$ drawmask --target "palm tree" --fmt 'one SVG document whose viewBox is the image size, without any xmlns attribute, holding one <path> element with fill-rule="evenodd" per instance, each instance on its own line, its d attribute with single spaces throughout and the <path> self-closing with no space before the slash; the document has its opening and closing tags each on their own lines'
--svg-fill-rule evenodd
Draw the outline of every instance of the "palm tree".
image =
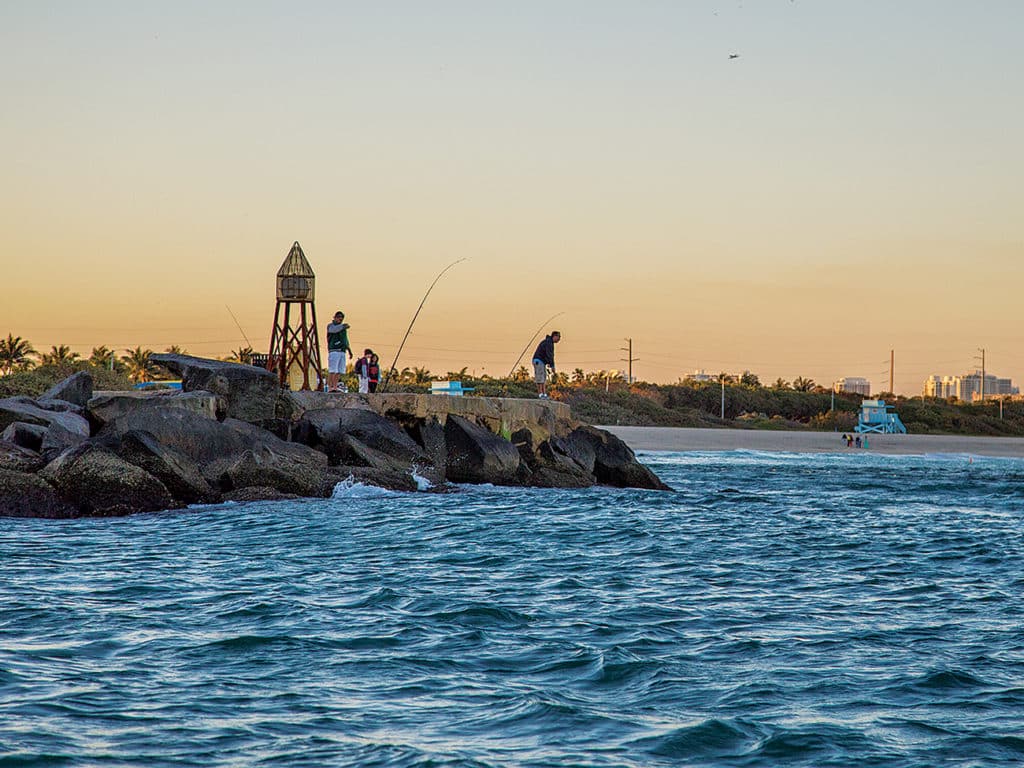
<svg viewBox="0 0 1024 768">
<path fill-rule="evenodd" d="M 44 353 L 41 357 L 41 364 L 58 366 L 73 363 L 80 358 L 78 353 L 72 351 L 68 345 L 60 345 L 58 346 L 52 346 L 50 352 Z"/>
<path fill-rule="evenodd" d="M 187 354 L 187 351 L 179 345 L 170 345 L 165 349 L 165 353 L 172 354 Z"/>
<path fill-rule="evenodd" d="M 792 387 L 794 390 L 802 392 L 808 392 L 814 389 L 815 385 L 814 379 L 805 378 L 798 376 L 793 382 Z"/>
<path fill-rule="evenodd" d="M 425 384 L 431 382 L 432 375 L 430 371 L 424 367 L 413 367 L 412 372 L 413 378 L 413 382 L 417 384 Z"/>
<path fill-rule="evenodd" d="M 789 389 L 791 385 L 787 381 L 780 377 L 779 376 L 772 386 L 773 389 L 782 390 Z"/>
<path fill-rule="evenodd" d="M 578 367 L 573 370 L 572 376 L 572 380 L 575 384 L 579 385 L 585 383 L 585 374 L 583 369 Z"/>
<path fill-rule="evenodd" d="M 461 380 L 466 378 L 468 373 L 468 366 L 458 371 L 448 371 L 447 376 L 448 380 Z"/>
<path fill-rule="evenodd" d="M 524 382 L 529 380 L 530 376 L 529 372 L 525 366 L 526 365 L 520 365 L 518 369 L 515 372 L 513 379 L 518 382 Z"/>
<path fill-rule="evenodd" d="M 139 346 L 134 349 L 130 349 L 126 350 L 127 354 L 122 356 L 121 360 L 127 366 L 129 379 L 135 383 L 145 382 L 152 380 L 153 365 L 149 358 L 153 354 L 151 350 Z"/>
<path fill-rule="evenodd" d="M 7 376 L 15 370 L 31 367 L 32 362 L 31 357 L 37 353 L 30 343 L 19 336 L 15 337 L 9 333 L 6 339 L 0 339 L 0 372 Z"/>
<path fill-rule="evenodd" d="M 98 367 L 109 367 L 115 355 L 114 350 L 104 345 L 92 348 L 88 362 L 92 365 Z"/>
<path fill-rule="evenodd" d="M 758 376 L 748 371 L 744 371 L 739 380 L 740 385 L 758 389 L 761 385 Z"/>
</svg>

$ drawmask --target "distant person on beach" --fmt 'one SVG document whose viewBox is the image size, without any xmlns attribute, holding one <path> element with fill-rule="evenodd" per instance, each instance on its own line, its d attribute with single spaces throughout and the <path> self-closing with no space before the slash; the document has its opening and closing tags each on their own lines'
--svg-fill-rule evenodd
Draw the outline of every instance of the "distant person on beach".
<svg viewBox="0 0 1024 768">
<path fill-rule="evenodd" d="M 368 389 L 370 393 L 375 393 L 379 384 L 380 372 L 379 359 L 378 355 L 371 353 L 369 358 L 367 370 L 368 382 Z"/>
<path fill-rule="evenodd" d="M 371 349 L 366 348 L 362 356 L 356 362 L 354 366 L 354 370 L 358 378 L 358 389 L 359 393 L 365 394 L 369 392 L 369 372 L 370 358 L 373 353 Z"/>
<path fill-rule="evenodd" d="M 561 336 L 560 332 L 556 330 L 547 335 L 539 344 L 533 356 L 534 377 L 538 390 L 538 397 L 544 399 L 548 398 L 547 388 L 548 368 L 552 374 L 555 372 L 554 345 L 560 341 Z"/>
<path fill-rule="evenodd" d="M 857 449 L 861 447 L 861 439 L 858 435 L 855 439 L 855 443 Z"/>
<path fill-rule="evenodd" d="M 844 445 L 848 445 L 848 435 L 844 432 L 841 439 Z"/>
<path fill-rule="evenodd" d="M 344 322 L 345 314 L 338 310 L 334 315 L 333 322 L 327 325 L 328 355 L 328 392 L 341 392 L 338 385 L 339 377 L 346 372 L 347 360 L 353 356 L 348 337 L 349 324 Z"/>
</svg>

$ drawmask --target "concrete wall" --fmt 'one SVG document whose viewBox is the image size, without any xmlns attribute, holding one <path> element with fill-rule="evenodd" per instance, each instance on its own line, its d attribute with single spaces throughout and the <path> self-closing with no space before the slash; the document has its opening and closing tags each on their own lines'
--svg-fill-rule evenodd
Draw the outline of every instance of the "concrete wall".
<svg viewBox="0 0 1024 768">
<path fill-rule="evenodd" d="M 303 410 L 330 408 L 365 408 L 383 415 L 394 412 L 421 418 L 435 417 L 443 424 L 449 414 L 455 414 L 486 426 L 493 432 L 507 436 L 518 429 L 527 428 L 535 433 L 566 434 L 576 425 L 568 405 L 553 400 L 452 396 L 402 393 L 371 394 L 308 392 L 290 392 L 290 398 Z"/>
</svg>

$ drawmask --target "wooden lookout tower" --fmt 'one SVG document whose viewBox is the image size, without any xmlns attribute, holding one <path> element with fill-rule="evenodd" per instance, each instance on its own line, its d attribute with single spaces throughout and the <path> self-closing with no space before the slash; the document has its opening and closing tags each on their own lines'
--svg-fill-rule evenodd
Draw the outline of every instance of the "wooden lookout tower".
<svg viewBox="0 0 1024 768">
<path fill-rule="evenodd" d="M 277 373 L 282 387 L 305 390 L 320 388 L 321 363 L 315 307 L 315 276 L 297 240 L 286 257 L 277 274 L 276 303 L 274 325 L 271 339 L 267 368 Z"/>
</svg>

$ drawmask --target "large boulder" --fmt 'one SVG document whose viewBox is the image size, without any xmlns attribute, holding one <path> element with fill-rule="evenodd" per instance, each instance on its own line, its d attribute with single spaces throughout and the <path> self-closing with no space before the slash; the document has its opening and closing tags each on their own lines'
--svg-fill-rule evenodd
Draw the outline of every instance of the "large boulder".
<svg viewBox="0 0 1024 768">
<path fill-rule="evenodd" d="M 418 418 L 405 428 L 408 435 L 423 449 L 432 465 L 439 474 L 439 479 L 443 482 L 447 458 L 447 448 L 444 428 L 436 417 Z"/>
<path fill-rule="evenodd" d="M 249 487 L 271 487 L 282 493 L 308 497 L 324 495 L 326 462 L 321 465 L 304 461 L 297 461 L 294 457 L 277 452 L 264 444 L 230 459 L 215 463 L 207 468 L 208 475 L 212 475 L 222 491 L 227 492 Z"/>
<path fill-rule="evenodd" d="M 432 464 L 430 457 L 405 431 L 388 419 L 369 410 L 325 408 L 307 411 L 299 421 L 294 433 L 297 440 L 326 454 L 331 465 L 350 464 L 383 468 L 410 468 L 414 465 L 425 466 Z"/>
<path fill-rule="evenodd" d="M 52 400 L 68 402 L 81 407 L 85 407 L 92 396 L 93 390 L 93 379 L 89 371 L 80 371 L 59 382 L 40 396 L 39 400 Z"/>
<path fill-rule="evenodd" d="M 74 505 L 81 514 L 92 516 L 112 516 L 173 508 L 175 504 L 170 494 L 161 482 L 145 471 L 125 461 L 107 449 L 91 443 L 85 443 L 66 451 L 40 471 L 39 476 L 51 483 L 65 500 Z"/>
<path fill-rule="evenodd" d="M 130 463 L 144 470 L 162 482 L 174 499 L 185 504 L 217 502 L 217 495 L 203 475 L 198 465 L 187 456 L 168 446 L 163 445 L 150 433 L 137 430 L 131 430 L 121 435 L 117 448 L 118 455 Z"/>
<path fill-rule="evenodd" d="M 9 441 L 0 439 L 0 469 L 18 472 L 33 473 L 42 468 L 47 462 L 36 452 Z"/>
<path fill-rule="evenodd" d="M 596 482 L 593 475 L 555 447 L 559 444 L 559 438 L 551 437 L 534 446 L 534 434 L 530 429 L 524 428 L 513 433 L 510 438 L 521 456 L 520 481 L 523 485 L 535 487 L 564 488 L 583 488 L 593 486 Z"/>
<path fill-rule="evenodd" d="M 250 365 L 218 361 L 178 354 L 155 354 L 150 357 L 153 362 L 163 366 L 181 377 L 183 392 L 206 391 L 226 398 L 226 416 L 249 422 L 260 422 L 275 418 L 280 389 L 278 378 L 273 372 Z"/>
<path fill-rule="evenodd" d="M 521 460 L 518 450 L 511 442 L 464 418 L 456 415 L 448 415 L 445 426 L 445 437 L 447 448 L 446 476 L 450 481 L 471 483 L 516 484 Z"/>
<path fill-rule="evenodd" d="M 280 491 L 270 486 L 246 486 L 223 494 L 223 501 L 228 502 L 232 502 L 245 503 L 263 501 L 276 501 L 291 500 L 299 498 L 296 494 L 286 493 Z"/>
<path fill-rule="evenodd" d="M 88 437 L 84 436 L 78 432 L 72 431 L 66 428 L 60 423 L 54 422 L 47 429 L 42 440 L 39 451 L 46 462 L 50 462 L 66 450 L 87 441 Z"/>
<path fill-rule="evenodd" d="M 12 422 L 0 434 L 0 439 L 38 453 L 41 448 L 44 437 L 47 431 L 46 426 L 21 422 Z"/>
<path fill-rule="evenodd" d="M 209 392 L 201 391 L 182 392 L 176 391 L 157 391 L 149 393 L 105 393 L 94 396 L 89 402 L 87 408 L 87 415 L 95 430 L 100 430 L 107 422 L 123 416 L 132 411 L 153 408 L 179 408 L 191 411 L 208 419 L 221 420 L 226 416 L 227 408 L 225 398 Z"/>
<path fill-rule="evenodd" d="M 248 423 L 231 418 L 219 422 L 180 408 L 151 409 L 133 411 L 107 423 L 98 435 L 107 444 L 116 447 L 127 432 L 136 431 L 149 433 L 158 443 L 187 457 L 198 465 L 203 475 L 216 490 L 229 491 L 240 487 L 273 485 L 283 492 L 296 493 L 295 488 L 310 490 L 309 495 L 317 495 L 318 484 L 313 478 L 323 473 L 328 464 L 326 455 L 306 446 L 283 441 L 272 434 Z"/>
<path fill-rule="evenodd" d="M 43 479 L 36 475 L 0 468 L 0 517 L 70 518 L 78 516 L 77 509 L 59 496 L 55 489 Z"/>
<path fill-rule="evenodd" d="M 0 430 L 4 430 L 11 424 L 17 422 L 46 427 L 56 423 L 60 425 L 70 432 L 86 437 L 90 434 L 89 424 L 87 420 L 71 410 L 52 410 L 48 407 L 63 401 L 52 401 L 48 403 L 39 403 L 27 397 L 11 397 L 0 400 Z M 71 404 L 63 403 L 68 408 L 77 408 Z"/>
<path fill-rule="evenodd" d="M 635 454 L 622 440 L 608 432 L 589 426 L 579 426 L 568 437 L 558 442 L 558 448 L 575 461 L 591 471 L 599 483 L 617 487 L 628 487 L 658 490 L 672 490 L 648 468 L 636 460 Z"/>
</svg>

